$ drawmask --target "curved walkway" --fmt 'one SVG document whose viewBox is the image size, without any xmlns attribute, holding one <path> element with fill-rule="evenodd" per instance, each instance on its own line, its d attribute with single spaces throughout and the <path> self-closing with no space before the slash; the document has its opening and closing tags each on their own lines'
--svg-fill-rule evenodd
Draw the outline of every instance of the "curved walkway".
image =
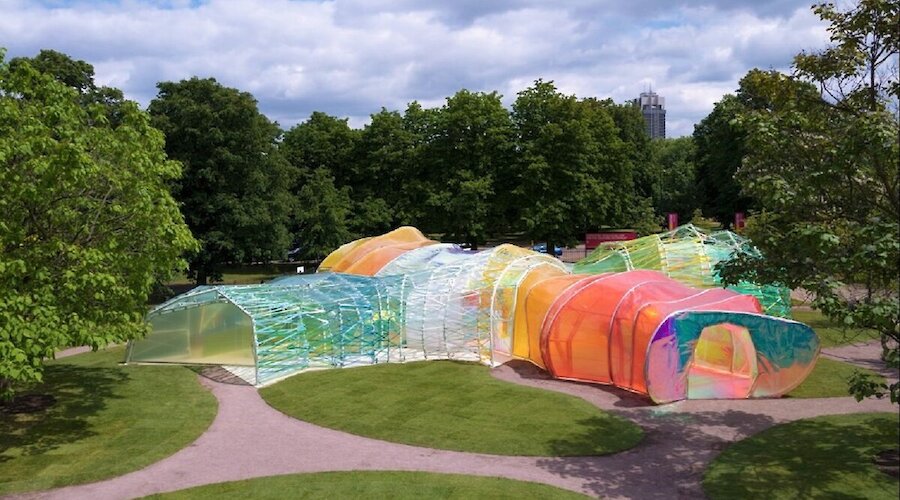
<svg viewBox="0 0 900 500">
<path fill-rule="evenodd" d="M 884 400 L 869 400 L 858 403 L 851 398 L 745 400 L 694 400 L 659 406 L 649 405 L 646 399 L 614 388 L 549 379 L 544 373 L 525 362 L 511 362 L 492 371 L 501 380 L 572 394 L 637 423 L 645 430 L 645 439 L 634 449 L 604 457 L 510 457 L 437 450 L 391 443 L 353 435 L 293 419 L 269 407 L 253 387 L 232 385 L 201 379 L 219 401 L 219 412 L 210 428 L 190 446 L 142 470 L 99 482 L 22 495 L 18 498 L 74 498 L 109 499 L 130 498 L 206 484 L 280 474 L 348 470 L 412 470 L 494 476 L 545 483 L 596 496 L 612 498 L 666 498 L 703 496 L 700 484 L 706 464 L 728 444 L 781 422 L 821 415 L 880 411 L 895 412 L 897 408 Z M 866 346 L 853 353 L 859 360 L 881 351 Z M 589 434 L 578 439 L 591 439 Z"/>
</svg>

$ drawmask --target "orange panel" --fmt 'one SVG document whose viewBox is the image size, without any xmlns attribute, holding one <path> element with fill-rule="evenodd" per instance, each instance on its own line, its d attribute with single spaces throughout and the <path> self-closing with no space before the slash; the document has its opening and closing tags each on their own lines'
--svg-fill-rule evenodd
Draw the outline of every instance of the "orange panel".
<svg viewBox="0 0 900 500">
<path fill-rule="evenodd" d="M 423 241 L 429 241 L 418 229 L 408 226 L 404 226 L 383 235 L 372 238 L 357 246 L 348 252 L 338 261 L 332 266 L 331 270 L 335 272 L 344 272 L 363 257 L 369 253 L 380 248 L 400 244 Z"/>
<path fill-rule="evenodd" d="M 640 270 L 631 272 L 600 275 L 584 281 L 571 297 L 561 298 L 549 315 L 541 339 L 541 346 L 548 371 L 558 377 L 605 383 L 610 383 L 609 364 L 610 357 L 608 337 L 611 320 L 621 297 L 637 284 L 647 281 L 667 280 L 660 272 Z"/>
<path fill-rule="evenodd" d="M 527 298 L 532 289 L 544 281 L 553 278 L 563 276 L 570 276 L 565 271 L 553 266 L 539 266 L 529 271 L 519 284 L 516 290 L 516 296 L 512 345 L 512 354 L 516 357 L 530 360 L 530 341 L 528 321 L 528 316 L 526 312 L 526 306 Z M 537 328 L 541 327 L 539 322 Z"/>
<path fill-rule="evenodd" d="M 358 260 L 345 269 L 343 272 L 350 274 L 373 276 L 386 265 L 401 255 L 411 250 L 422 247 L 435 244 L 436 242 L 428 240 L 396 244 L 375 249 L 364 255 Z"/>
<path fill-rule="evenodd" d="M 525 307 L 525 315 L 527 323 L 528 343 L 528 352 L 526 356 L 522 356 L 541 368 L 545 367 L 541 354 L 540 342 L 541 332 L 545 317 L 555 301 L 561 296 L 566 289 L 581 280 L 585 279 L 585 275 L 566 275 L 547 279 L 537 283 L 531 288 L 524 301 Z"/>
<path fill-rule="evenodd" d="M 352 250 L 373 238 L 369 237 L 349 242 L 341 246 L 326 257 L 319 266 L 317 272 L 321 272 L 330 271 L 333 266 L 347 255 Z"/>
</svg>

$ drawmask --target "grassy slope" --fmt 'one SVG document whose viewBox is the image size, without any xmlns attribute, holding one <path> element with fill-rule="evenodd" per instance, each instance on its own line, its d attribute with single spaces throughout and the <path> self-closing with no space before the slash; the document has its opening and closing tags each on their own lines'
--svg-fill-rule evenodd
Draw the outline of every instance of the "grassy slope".
<svg viewBox="0 0 900 500">
<path fill-rule="evenodd" d="M 879 471 L 872 463 L 872 456 L 885 449 L 897 448 L 898 438 L 898 414 L 880 413 L 818 417 L 779 425 L 730 446 L 710 465 L 705 474 L 703 485 L 708 496 L 713 499 L 756 498 L 788 499 L 799 498 L 842 498 L 897 499 L 900 493 L 897 480 Z"/>
<path fill-rule="evenodd" d="M 431 361 L 405 364 L 392 364 L 304 373 L 259 391 L 269 404 L 288 415 L 323 426 L 384 440 L 436 448 L 505 455 L 568 456 L 609 454 L 635 446 L 642 436 L 641 429 L 628 421 L 601 411 L 583 400 L 571 396 L 511 384 L 491 378 L 488 367 L 468 363 Z"/>
<path fill-rule="evenodd" d="M 849 397 L 847 380 L 854 371 L 859 371 L 870 374 L 879 381 L 884 381 L 883 377 L 870 370 L 820 356 L 813 371 L 803 383 L 788 394 L 788 397 L 803 398 Z"/>
<path fill-rule="evenodd" d="M 125 354 L 121 347 L 102 352 L 84 354 L 51 362 L 47 368 L 44 385 L 33 388 L 33 392 L 53 395 L 58 401 L 45 412 L 33 414 L 9 414 L 0 412 L 0 494 L 41 489 L 94 481 L 123 474 L 146 466 L 174 453 L 196 439 L 211 423 L 217 411 L 216 399 L 197 382 L 196 374 L 185 368 L 172 366 L 118 366 Z"/>
<path fill-rule="evenodd" d="M 853 329 L 845 327 L 828 319 L 818 311 L 810 310 L 806 310 L 795 308 L 792 312 L 794 320 L 807 324 L 815 330 L 819 337 L 823 348 L 836 346 L 860 342 L 867 342 L 879 339 L 877 332 L 869 330 Z"/>
<path fill-rule="evenodd" d="M 355 498 L 427 499 L 463 499 L 480 498 L 503 499 L 579 499 L 587 497 L 565 490 L 542 484 L 498 478 L 416 472 L 370 472 L 354 471 L 288 475 L 214 484 L 151 497 L 163 499 L 200 499 L 245 498 L 279 500 L 285 498 L 310 499 Z"/>
</svg>

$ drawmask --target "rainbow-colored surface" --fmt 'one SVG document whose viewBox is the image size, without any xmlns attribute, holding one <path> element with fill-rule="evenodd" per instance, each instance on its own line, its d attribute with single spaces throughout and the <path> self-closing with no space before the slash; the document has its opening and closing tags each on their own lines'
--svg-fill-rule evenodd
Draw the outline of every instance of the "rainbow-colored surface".
<svg viewBox="0 0 900 500">
<path fill-rule="evenodd" d="M 574 274 L 555 258 L 508 244 L 476 252 L 428 240 L 416 228 L 404 227 L 381 236 L 354 241 L 337 249 L 324 261 L 319 274 L 286 277 L 261 285 L 205 287 L 180 296 L 155 309 L 148 318 L 154 333 L 129 345 L 128 362 L 222 363 L 253 384 L 265 384 L 304 369 L 427 359 L 460 359 L 495 365 L 514 359 L 526 359 L 558 378 L 610 384 L 645 395 L 657 403 L 696 398 L 743 398 L 780 396 L 800 384 L 813 368 L 820 346 L 814 331 L 801 323 L 766 315 L 757 297 L 710 286 L 696 289 L 655 270 Z"/>
</svg>

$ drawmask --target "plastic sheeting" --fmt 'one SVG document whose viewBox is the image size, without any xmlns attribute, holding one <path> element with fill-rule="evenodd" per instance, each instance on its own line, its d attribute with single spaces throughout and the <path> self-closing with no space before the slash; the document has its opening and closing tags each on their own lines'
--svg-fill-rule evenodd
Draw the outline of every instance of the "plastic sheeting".
<svg viewBox="0 0 900 500">
<path fill-rule="evenodd" d="M 799 384 L 812 368 L 818 352 L 818 339 L 806 325 L 763 315 L 758 299 L 720 288 L 692 288 L 658 271 L 642 270 L 574 275 L 554 257 L 509 245 L 474 252 L 424 239 L 414 228 L 402 228 L 386 235 L 344 245 L 326 260 L 332 268 L 353 271 L 361 275 L 334 272 L 283 277 L 264 285 L 204 287 L 180 296 L 155 309 L 148 318 L 154 332 L 129 347 L 128 361 L 145 362 L 215 363 L 253 367 L 253 383 L 264 384 L 304 369 L 427 359 L 460 359 L 495 365 L 514 358 L 527 360 L 560 378 L 616 385 L 662 402 L 691 398 L 737 398 L 778 396 Z M 603 261 L 650 262 L 662 254 L 644 245 L 626 253 L 616 252 Z M 695 265 L 687 259 L 669 258 L 671 272 L 686 278 Z M 676 244 L 672 253 L 688 254 Z"/>
<path fill-rule="evenodd" d="M 738 254 L 747 254 L 759 257 L 759 252 L 747 239 L 729 231 L 707 233 L 688 223 L 668 233 L 647 236 L 633 240 L 602 245 L 576 264 L 573 269 L 575 273 L 592 274 L 628 271 L 638 269 L 659 270 L 669 277 L 687 285 L 702 288 L 719 287 L 723 284 L 716 268 L 717 263 L 728 260 Z M 752 295 L 758 298 L 765 313 L 769 315 L 787 318 L 791 317 L 790 291 L 785 287 L 742 282 L 729 288 L 744 294 Z"/>
</svg>

